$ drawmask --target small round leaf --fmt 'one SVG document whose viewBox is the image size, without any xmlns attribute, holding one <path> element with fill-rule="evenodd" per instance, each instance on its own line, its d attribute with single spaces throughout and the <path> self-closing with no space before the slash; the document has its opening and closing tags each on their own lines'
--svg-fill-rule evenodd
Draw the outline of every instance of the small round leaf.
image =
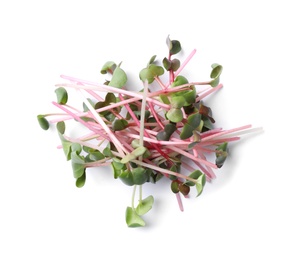
<svg viewBox="0 0 305 260">
<path fill-rule="evenodd" d="M 37 118 L 38 122 L 40 126 L 43 130 L 48 130 L 50 125 L 49 124 L 49 123 L 45 117 L 45 115 L 38 115 Z"/>
<path fill-rule="evenodd" d="M 182 121 L 183 117 L 183 114 L 181 110 L 182 109 L 172 108 L 166 113 L 166 117 L 172 122 L 177 123 Z"/>
<path fill-rule="evenodd" d="M 183 140 L 184 140 L 191 137 L 193 134 L 194 128 L 192 126 L 187 123 L 183 126 L 183 127 L 180 134 L 180 138 Z"/>
<path fill-rule="evenodd" d="M 128 226 L 129 227 L 141 227 L 145 226 L 145 223 L 143 219 L 137 214 L 133 208 L 129 207 L 128 206 L 125 213 L 125 217 L 126 223 Z"/>
<path fill-rule="evenodd" d="M 132 170 L 133 180 L 134 184 L 139 185 L 141 185 L 145 183 L 146 181 L 147 183 L 148 178 L 148 174 L 146 170 L 142 167 L 138 167 L 133 169 Z"/>
<path fill-rule="evenodd" d="M 154 202 L 154 200 L 153 195 L 152 197 L 151 195 L 146 198 L 140 201 L 137 207 L 136 208 L 136 213 L 139 215 L 143 215 L 145 214 L 151 209 Z"/>
<path fill-rule="evenodd" d="M 59 133 L 63 135 L 65 131 L 65 122 L 63 121 L 61 121 L 57 123 L 56 126 L 57 129 Z"/>
<path fill-rule="evenodd" d="M 107 72 L 111 74 L 112 74 L 116 67 L 116 65 L 113 61 L 109 61 L 105 63 L 102 68 L 100 72 L 102 73 L 100 74 L 107 74 Z"/>
<path fill-rule="evenodd" d="M 120 67 L 116 67 L 116 69 L 115 69 L 111 80 L 108 85 L 114 87 L 118 88 L 122 88 L 126 84 L 127 80 L 127 76 L 125 72 Z"/>
<path fill-rule="evenodd" d="M 62 104 L 66 104 L 68 100 L 68 94 L 65 88 L 61 87 L 60 87 L 56 89 L 55 92 L 57 96 L 57 103 Z"/>
<path fill-rule="evenodd" d="M 84 173 L 81 177 L 77 178 L 76 183 L 76 187 L 80 188 L 84 186 L 86 181 L 86 174 L 84 171 Z"/>
</svg>

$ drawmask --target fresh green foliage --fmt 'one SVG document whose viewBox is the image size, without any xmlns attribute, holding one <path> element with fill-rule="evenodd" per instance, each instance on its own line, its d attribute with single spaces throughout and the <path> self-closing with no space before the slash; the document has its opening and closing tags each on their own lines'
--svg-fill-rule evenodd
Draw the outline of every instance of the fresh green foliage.
<svg viewBox="0 0 305 260">
<path fill-rule="evenodd" d="M 228 154 L 227 151 L 227 142 L 224 143 L 220 145 L 216 148 L 216 164 L 218 168 L 221 168 L 223 165 L 226 159 Z"/>
<path fill-rule="evenodd" d="M 110 73 L 108 74 L 113 74 L 113 73 L 117 66 L 115 62 L 111 61 L 107 61 L 109 62 L 106 62 L 103 66 L 101 70 L 101 74 L 105 74 Z"/>
<path fill-rule="evenodd" d="M 183 141 L 184 140 L 193 136 L 193 132 L 200 126 L 201 122 L 201 116 L 199 113 L 195 113 L 188 116 L 187 121 L 184 125 L 181 131 L 180 137 Z"/>
<path fill-rule="evenodd" d="M 210 84 L 212 87 L 216 87 L 219 84 L 220 76 L 222 72 L 222 66 L 218 64 L 214 63 L 216 64 L 212 64 L 212 71 L 210 75 L 210 76 L 213 80 L 210 83 Z"/>
<path fill-rule="evenodd" d="M 181 50 L 181 45 L 179 41 L 175 40 L 171 40 L 168 35 L 166 42 L 169 50 L 169 54 L 172 55 L 179 53 Z"/>
<path fill-rule="evenodd" d="M 156 64 L 149 64 L 148 67 L 141 70 L 139 75 L 141 80 L 144 82 L 144 81 L 148 81 L 149 84 L 151 84 L 155 79 L 156 78 L 164 74 L 164 69 L 160 66 L 154 65 Z"/>
<path fill-rule="evenodd" d="M 111 80 L 108 85 L 111 86 L 119 88 L 121 88 L 126 85 L 127 80 L 127 76 L 125 72 L 120 67 L 116 67 L 113 73 L 113 76 Z"/>
<path fill-rule="evenodd" d="M 57 102 L 60 104 L 66 104 L 68 100 L 68 94 L 65 88 L 61 87 L 60 87 L 56 89 L 55 92 L 57 96 Z"/>
<path fill-rule="evenodd" d="M 136 212 L 138 215 L 142 215 L 146 214 L 149 210 L 151 210 L 152 207 L 154 202 L 154 197 L 150 195 L 146 198 L 142 200 L 140 200 L 138 206 L 136 208 Z"/>
<path fill-rule="evenodd" d="M 183 119 L 183 113 L 181 109 L 177 108 L 171 108 L 171 109 L 167 111 L 166 116 L 170 121 L 174 123 L 178 123 L 182 121 Z"/>
<path fill-rule="evenodd" d="M 67 161 L 70 161 L 76 187 L 80 188 L 84 186 L 90 168 L 109 166 L 111 170 L 102 173 L 110 172 L 115 180 L 119 179 L 122 183 L 133 188 L 131 206 L 127 206 L 125 217 L 127 227 L 142 227 L 146 225 L 143 216 L 152 209 L 155 198 L 151 195 L 142 199 L 142 186 L 147 185 L 156 185 L 162 177 L 169 181 L 171 191 L 177 198 L 179 207 L 183 211 L 181 196 L 185 198 L 192 196 L 193 189 L 199 197 L 203 192 L 206 182 L 215 178 L 214 169 L 222 167 L 228 156 L 228 143 L 239 139 L 237 132 L 252 127 L 248 125 L 229 130 L 214 127 L 215 120 L 212 116 L 212 109 L 202 100 L 208 95 L 220 89 L 222 85 L 219 82 L 223 67 L 218 64 L 212 64 L 212 70 L 208 81 L 193 82 L 188 80 L 181 72 L 195 53 L 195 50 L 181 63 L 178 55 L 182 49 L 180 42 L 176 40 L 171 40 L 168 35 L 166 42 L 168 53 L 162 60 L 157 60 L 154 54 L 146 65 L 139 73 L 139 91 L 131 91 L 127 89 L 128 77 L 121 64 L 117 64 L 113 61 L 106 61 L 100 71 L 103 75 L 107 74 L 110 80 L 105 80 L 104 84 L 94 83 L 67 76 L 61 76 L 71 83 L 56 86 L 56 102 L 52 102 L 62 113 L 36 115 L 41 129 L 48 130 L 51 124 L 55 124 L 63 152 Z M 75 88 L 84 101 L 79 107 L 72 107 L 68 102 L 68 88 Z M 67 121 L 74 123 L 82 129 L 81 134 L 74 130 L 71 134 Z M 215 154 L 215 162 L 209 161 L 207 155 Z M 136 190 L 139 194 L 138 205 L 135 206 Z M 86 134 L 82 133 L 85 128 Z"/>
<path fill-rule="evenodd" d="M 48 130 L 49 128 L 49 123 L 47 119 L 46 118 L 45 119 L 46 115 L 37 115 L 37 119 L 40 126 L 43 130 Z"/>
</svg>

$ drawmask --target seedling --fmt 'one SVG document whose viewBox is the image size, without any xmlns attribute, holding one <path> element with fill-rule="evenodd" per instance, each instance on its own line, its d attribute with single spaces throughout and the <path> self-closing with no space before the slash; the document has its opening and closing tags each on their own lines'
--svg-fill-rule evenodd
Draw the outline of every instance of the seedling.
<svg viewBox="0 0 305 260">
<path fill-rule="evenodd" d="M 196 50 L 192 51 L 188 57 L 181 63 L 177 56 L 181 50 L 181 42 L 167 38 L 168 55 L 160 62 L 153 56 L 139 74 L 139 91 L 132 91 L 127 89 L 128 77 L 121 65 L 111 61 L 106 62 L 100 72 L 111 78 L 102 83 L 96 83 L 68 76 L 61 76 L 67 83 L 58 84 L 55 91 L 57 100 L 52 103 L 62 112 L 49 114 L 41 114 L 36 117 L 42 129 L 47 130 L 53 123 L 57 130 L 66 159 L 71 162 L 72 170 L 77 187 L 83 187 L 86 182 L 86 176 L 89 168 L 110 165 L 114 179 L 119 179 L 125 184 L 133 187 L 131 205 L 126 208 L 126 222 L 129 227 L 138 227 L 145 226 L 144 215 L 150 211 L 154 202 L 154 196 L 142 197 L 142 187 L 147 183 L 157 183 L 162 178 L 168 179 L 169 187 L 177 198 L 179 208 L 183 211 L 182 197 L 188 197 L 193 187 L 198 196 L 202 194 L 205 184 L 215 178 L 214 170 L 223 166 L 228 155 L 228 144 L 239 139 L 246 129 L 250 129 L 252 125 L 246 125 L 228 130 L 214 127 L 215 120 L 212 116 L 212 110 L 204 101 L 205 97 L 221 89 L 220 78 L 223 67 L 218 64 L 212 64 L 209 80 L 199 82 L 192 82 L 182 75 L 182 71 L 194 55 Z M 86 129 L 87 133 L 76 137 L 69 135 L 66 128 L 71 121 Z M 83 101 L 80 107 L 73 107 L 68 104 L 69 98 L 68 92 L 74 90 L 79 93 Z M 137 189 L 139 193 L 138 205 L 135 204 Z M 213 154 L 215 159 L 209 160 Z"/>
</svg>

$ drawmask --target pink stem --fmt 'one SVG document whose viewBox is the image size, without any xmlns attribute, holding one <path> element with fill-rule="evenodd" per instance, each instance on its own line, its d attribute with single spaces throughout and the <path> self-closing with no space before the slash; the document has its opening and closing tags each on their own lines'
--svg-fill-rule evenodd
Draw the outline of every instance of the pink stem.
<svg viewBox="0 0 305 260">
<path fill-rule="evenodd" d="M 109 92 L 123 94 L 129 96 L 134 97 L 138 99 L 142 99 L 143 98 L 143 94 L 137 92 L 133 92 L 118 88 L 113 87 L 99 83 L 95 83 L 90 81 L 80 79 L 68 76 L 62 75 L 61 76 L 62 78 L 75 82 L 79 83 L 86 84 L 85 86 L 83 85 L 79 85 L 59 84 L 66 87 L 79 88 L 87 90 L 103 91 L 107 91 Z M 151 98 L 150 98 L 148 94 L 147 101 L 152 102 L 159 106 L 165 108 L 163 109 L 168 109 L 171 107 L 170 106 Z"/>
<path fill-rule="evenodd" d="M 150 109 L 153 115 L 156 120 L 156 121 L 161 128 L 164 129 L 164 127 L 161 121 L 160 120 L 160 119 L 155 110 L 152 103 L 150 102 L 148 102 Z"/>
<path fill-rule="evenodd" d="M 183 205 L 179 191 L 177 194 L 176 192 L 177 203 L 178 201 L 179 208 L 183 213 L 184 210 Z"/>
<path fill-rule="evenodd" d="M 246 129 L 251 127 L 250 123 L 249 125 L 247 125 L 240 127 L 235 128 L 228 130 L 222 131 L 218 133 L 205 137 L 201 139 L 201 142 L 206 142 L 204 141 L 210 140 L 216 137 L 217 137 L 231 133 Z"/>
<path fill-rule="evenodd" d="M 212 93 L 217 91 L 218 90 L 224 86 L 221 84 L 219 84 L 219 85 L 215 87 L 210 89 L 211 90 L 206 91 L 202 94 L 200 95 L 196 98 L 196 102 L 198 102 L 204 98 Z"/>
<path fill-rule="evenodd" d="M 110 139 L 107 135 L 103 135 L 100 131 L 98 131 L 91 126 L 90 124 L 83 120 L 81 118 L 74 114 L 63 106 L 53 101 L 52 104 L 64 111 L 77 121 L 81 123 L 89 129 L 99 135 L 104 136 L 102 137 L 110 141 Z"/>
<path fill-rule="evenodd" d="M 180 74 L 180 73 L 192 58 L 195 54 L 196 53 L 196 49 L 194 49 L 189 55 L 187 58 L 182 64 L 179 68 L 175 73 L 175 77 Z"/>
<path fill-rule="evenodd" d="M 186 60 L 182 63 L 178 70 L 175 72 L 174 77 L 174 78 L 177 77 L 184 68 L 195 54 L 196 53 L 196 49 L 194 49 L 189 55 Z M 171 80 L 170 81 L 167 85 L 166 87 L 170 87 L 168 86 L 172 83 Z"/>
</svg>

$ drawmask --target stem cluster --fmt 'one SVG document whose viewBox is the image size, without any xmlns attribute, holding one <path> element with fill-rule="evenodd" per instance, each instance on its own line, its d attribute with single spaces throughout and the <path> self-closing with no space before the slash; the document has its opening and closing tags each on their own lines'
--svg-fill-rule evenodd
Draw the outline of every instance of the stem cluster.
<svg viewBox="0 0 305 260">
<path fill-rule="evenodd" d="M 251 124 L 228 130 L 214 127 L 215 120 L 212 115 L 212 110 L 204 103 L 203 99 L 223 86 L 218 82 L 222 71 L 222 66 L 218 64 L 213 64 L 209 80 L 201 82 L 189 82 L 181 73 L 196 51 L 191 52 L 188 58 L 181 64 L 179 59 L 173 57 L 181 51 L 180 41 L 172 40 L 168 37 L 166 41 L 169 52 L 159 66 L 154 55 L 149 61 L 146 67 L 140 71 L 139 76 L 143 87 L 138 91 L 131 91 L 125 88 L 128 78 L 121 65 L 111 61 L 106 62 L 102 68 L 100 73 L 110 75 L 110 79 L 101 84 L 68 76 L 61 76 L 67 83 L 58 84 L 56 90 L 57 101 L 52 102 L 61 112 L 50 114 L 41 114 L 36 117 L 42 129 L 47 130 L 51 124 L 55 124 L 61 141 L 61 145 L 67 160 L 71 161 L 72 168 L 77 187 L 84 187 L 88 168 L 110 165 L 115 179 L 119 179 L 127 185 L 134 186 L 131 207 L 126 208 L 126 222 L 129 227 L 145 226 L 143 215 L 151 209 L 154 201 L 153 195 L 142 199 L 142 185 L 148 182 L 155 183 L 162 178 L 169 179 L 171 191 L 177 196 L 179 207 L 183 211 L 181 196 L 187 197 L 194 186 L 198 196 L 202 193 L 205 183 L 215 178 L 214 170 L 223 166 L 228 154 L 228 143 L 239 139 L 244 130 L 251 128 Z M 87 133 L 77 137 L 73 137 L 66 132 L 67 121 L 74 121 L 86 128 Z M 81 109 L 68 105 L 68 94 L 71 90 L 79 93 L 83 101 Z M 139 189 L 139 203 L 135 207 L 134 200 L 137 186 Z M 166 71 L 168 75 L 168 82 L 164 82 L 162 78 Z M 214 154 L 214 161 L 208 160 Z M 156 91 L 155 86 L 159 87 Z"/>
</svg>

